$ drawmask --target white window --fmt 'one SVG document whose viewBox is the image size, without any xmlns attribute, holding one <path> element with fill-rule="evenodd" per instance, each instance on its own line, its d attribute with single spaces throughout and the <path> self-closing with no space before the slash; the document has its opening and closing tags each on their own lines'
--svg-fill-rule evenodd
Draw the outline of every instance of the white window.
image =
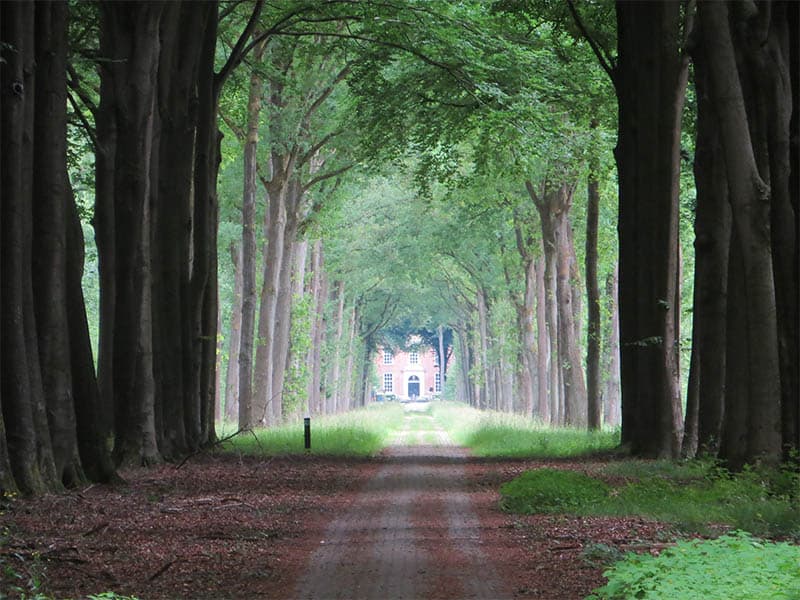
<svg viewBox="0 0 800 600">
<path fill-rule="evenodd" d="M 439 366 L 439 357 L 438 352 L 435 351 L 433 352 L 434 366 Z"/>
<path fill-rule="evenodd" d="M 409 353 L 409 363 L 412 364 L 419 364 L 419 354 L 417 351 L 413 351 Z"/>
<path fill-rule="evenodd" d="M 384 392 L 393 392 L 393 375 L 390 373 L 385 373 L 383 376 L 383 388 Z"/>
<path fill-rule="evenodd" d="M 388 365 L 393 364 L 393 355 L 391 351 L 384 348 L 383 353 L 383 364 Z"/>
<path fill-rule="evenodd" d="M 434 392 L 439 394 L 442 390 L 441 389 L 441 374 L 438 372 L 434 374 Z"/>
</svg>

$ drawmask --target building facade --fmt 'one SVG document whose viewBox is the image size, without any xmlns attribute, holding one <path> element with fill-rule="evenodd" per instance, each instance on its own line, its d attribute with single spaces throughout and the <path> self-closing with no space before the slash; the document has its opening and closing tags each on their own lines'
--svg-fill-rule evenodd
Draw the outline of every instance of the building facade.
<svg viewBox="0 0 800 600">
<path fill-rule="evenodd" d="M 395 397 L 401 400 L 411 400 L 416 398 L 429 399 L 439 395 L 442 390 L 442 383 L 437 354 L 430 348 L 422 348 L 418 351 L 393 353 L 391 349 L 382 347 L 377 354 L 375 361 L 376 370 L 378 375 L 378 388 L 376 394 L 388 399 Z"/>
</svg>

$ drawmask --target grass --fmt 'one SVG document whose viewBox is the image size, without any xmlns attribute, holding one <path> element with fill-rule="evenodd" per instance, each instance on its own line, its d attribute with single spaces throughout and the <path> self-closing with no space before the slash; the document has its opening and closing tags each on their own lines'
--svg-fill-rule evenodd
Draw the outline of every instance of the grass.
<svg viewBox="0 0 800 600">
<path fill-rule="evenodd" d="M 327 456 L 372 456 L 381 450 L 386 444 L 388 439 L 402 422 L 403 410 L 399 404 L 385 403 L 340 415 L 311 418 L 311 454 Z M 225 451 L 253 455 L 291 455 L 304 454 L 303 420 L 300 420 L 277 427 L 256 430 L 252 433 L 243 433 L 222 444 Z M 225 435 L 224 430 L 219 437 Z"/>
<path fill-rule="evenodd" d="M 604 472 L 615 475 L 637 473 L 637 478 L 615 487 L 595 477 L 556 469 L 540 469 L 525 473 L 501 487 L 502 505 L 508 511 L 529 514 L 542 512 L 616 516 L 638 515 L 673 524 L 687 532 L 711 533 L 724 526 L 747 531 L 757 535 L 800 539 L 800 477 L 795 473 L 770 469 L 749 469 L 733 475 L 709 462 L 674 464 L 659 462 L 626 461 L 607 466 Z"/>
<path fill-rule="evenodd" d="M 576 429 L 554 429 L 524 417 L 491 411 L 480 411 L 455 402 L 436 402 L 433 409 L 434 417 L 456 442 L 470 448 L 476 456 L 514 458 L 551 458 L 580 456 L 610 451 L 619 444 L 619 431 L 590 432 Z"/>
</svg>

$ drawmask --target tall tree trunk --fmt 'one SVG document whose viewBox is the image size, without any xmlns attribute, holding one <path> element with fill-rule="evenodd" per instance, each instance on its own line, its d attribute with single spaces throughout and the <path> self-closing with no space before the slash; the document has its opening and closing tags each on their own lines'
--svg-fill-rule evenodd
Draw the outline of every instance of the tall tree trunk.
<svg viewBox="0 0 800 600">
<path fill-rule="evenodd" d="M 622 2 L 617 4 L 619 62 L 615 80 L 619 104 L 619 136 L 616 154 L 619 175 L 620 297 L 622 356 L 622 438 L 635 455 L 677 457 L 680 451 L 682 420 L 678 380 L 677 324 L 679 308 L 674 302 L 677 277 L 677 239 L 680 150 L 680 120 L 687 77 L 688 58 L 681 51 L 681 28 L 690 29 L 682 20 L 680 3 L 662 0 L 644 3 Z"/>
<path fill-rule="evenodd" d="M 576 323 L 579 311 L 574 310 L 574 289 L 572 275 L 575 262 L 574 246 L 572 245 L 571 228 L 568 212 L 572 202 L 572 189 L 567 186 L 562 186 L 557 193 L 561 198 L 558 203 L 565 208 L 557 213 L 555 235 L 557 246 L 557 286 L 556 291 L 558 310 L 559 360 L 564 381 L 563 389 L 565 414 L 564 421 L 568 426 L 585 427 L 587 423 L 587 403 L 582 361 L 577 335 L 579 327 Z"/>
<path fill-rule="evenodd" d="M 588 411 L 588 429 L 596 430 L 601 428 L 602 406 L 600 383 L 600 372 L 601 322 L 599 285 L 597 272 L 598 258 L 598 237 L 600 197 L 598 176 L 599 164 L 597 154 L 593 153 L 590 159 L 588 180 L 587 215 L 585 253 L 585 263 L 587 298 L 588 320 L 586 366 L 586 380 Z M 596 129 L 598 125 L 597 119 L 592 119 L 591 128 Z"/>
<path fill-rule="evenodd" d="M 298 205 L 300 198 L 299 180 L 292 178 L 288 180 L 288 192 L 283 196 L 286 200 L 286 224 L 283 240 L 282 260 L 279 267 L 277 296 L 275 307 L 275 320 L 272 350 L 272 381 L 271 385 L 272 395 L 270 406 L 273 422 L 280 423 L 283 419 L 283 388 L 289 360 L 289 350 L 291 326 L 292 291 L 293 291 L 291 279 L 294 261 L 293 256 L 298 227 Z"/>
<path fill-rule="evenodd" d="M 66 170 L 66 42 L 67 5 L 59 3 L 35 5 L 36 49 L 36 66 L 33 171 L 36 175 L 33 184 L 32 246 L 33 296 L 39 358 L 35 369 L 41 369 L 43 390 L 47 409 L 47 421 L 57 480 L 74 487 L 84 479 L 78 456 L 67 305 L 66 256 L 68 203 L 72 201 Z"/>
<path fill-rule="evenodd" d="M 482 377 L 479 409 L 487 409 L 496 408 L 496 397 L 494 396 L 493 379 L 489 361 L 489 326 L 488 321 L 489 303 L 484 289 L 478 287 L 477 300 L 478 328 L 476 332 L 478 342 L 480 350 L 480 364 Z"/>
<path fill-rule="evenodd" d="M 545 423 L 551 423 L 552 414 L 548 400 L 548 386 L 551 381 L 548 365 L 551 356 L 551 350 L 548 332 L 547 308 L 545 278 L 545 258 L 541 256 L 535 260 L 534 264 L 536 287 L 536 311 L 537 333 L 537 371 L 538 375 L 537 406 L 538 417 Z"/>
<path fill-rule="evenodd" d="M 776 460 L 781 458 L 782 442 L 780 368 L 770 215 L 773 193 L 759 172 L 758 159 L 764 164 L 763 131 L 758 131 L 757 104 L 762 98 L 751 96 L 758 93 L 751 87 L 757 74 L 748 71 L 747 66 L 737 67 L 732 28 L 740 25 L 729 20 L 729 8 L 727 4 L 702 3 L 700 9 L 704 47 L 709 64 L 716 65 L 710 72 L 711 94 L 717 111 L 721 144 L 726 166 L 735 235 L 732 242 L 741 258 L 744 295 L 736 295 L 729 288 L 728 321 L 730 327 L 732 313 L 738 313 L 743 320 L 743 340 L 746 346 L 733 350 L 749 358 L 741 367 L 747 375 L 745 406 L 749 423 L 745 456 L 732 456 L 737 451 L 727 444 L 725 457 L 735 464 L 742 458 Z M 779 68 L 768 60 L 762 68 Z M 728 372 L 735 368 L 728 353 Z M 744 27 L 755 27 L 759 21 L 751 21 Z M 741 308 L 731 303 L 745 302 Z M 732 391 L 729 384 L 726 391 L 730 395 Z M 748 99 L 754 105 L 746 106 Z M 729 342 L 733 332 L 729 330 Z"/>
<path fill-rule="evenodd" d="M 307 391 L 309 406 L 311 410 L 317 413 L 324 412 L 321 394 L 321 386 L 322 367 L 321 362 L 324 333 L 324 311 L 327 292 L 323 266 L 323 249 L 321 240 L 316 240 L 313 245 L 311 261 L 313 272 L 311 292 L 312 300 L 310 312 L 311 324 L 311 346 L 307 358 L 310 369 L 310 374 Z"/>
<path fill-rule="evenodd" d="M 232 242 L 229 249 L 234 270 L 234 299 L 230 317 L 228 363 L 226 374 L 225 399 L 225 420 L 230 423 L 238 423 L 239 429 L 249 427 L 252 423 L 252 396 L 247 403 L 242 403 L 239 394 L 239 377 L 240 369 L 239 352 L 241 340 L 242 314 L 242 306 L 243 302 L 242 293 L 243 286 L 242 263 L 242 245 Z"/>
<path fill-rule="evenodd" d="M 115 244 L 116 288 L 113 351 L 113 373 L 115 397 L 115 456 L 119 462 L 130 464 L 148 464 L 160 460 L 156 440 L 151 315 L 150 206 L 153 129 L 159 45 L 159 27 L 163 5 L 153 3 L 145 5 L 101 5 L 102 26 L 101 47 L 108 60 L 100 74 L 114 86 L 115 104 L 106 108 L 112 111 L 116 126 L 113 196 L 115 208 Z"/>
<path fill-rule="evenodd" d="M 238 393 L 240 407 L 239 422 L 240 428 L 252 425 L 254 340 L 256 304 L 256 261 L 257 255 L 255 214 L 256 210 L 257 156 L 259 122 L 264 84 L 259 72 L 266 44 L 261 41 L 256 47 L 253 57 L 254 66 L 250 76 L 246 136 L 244 150 L 244 178 L 242 212 L 242 295 L 240 343 L 238 357 L 239 386 Z"/>
<path fill-rule="evenodd" d="M 346 358 L 346 367 L 342 390 L 343 406 L 340 407 L 346 411 L 353 408 L 353 382 L 355 349 L 357 324 L 359 320 L 358 307 L 356 302 L 349 312 L 348 329 L 348 342 Z"/>
<path fill-rule="evenodd" d="M 32 294 L 30 239 L 33 169 L 33 134 L 35 54 L 34 41 L 34 11 L 32 6 L 21 3 L 2 3 L 0 17 L 3 41 L 16 51 L 3 53 L 6 63 L 0 71 L 3 90 L 9 90 L 4 99 L 2 109 L 2 123 L 4 150 L 0 156 L 2 194 L 0 198 L 2 210 L 0 217 L 2 249 L 0 253 L 0 277 L 2 293 L 0 351 L 1 368 L 0 387 L 5 432 L 12 472 L 17 486 L 25 493 L 40 493 L 55 485 L 54 468 L 49 469 L 46 463 L 52 464 L 52 453 L 48 462 L 41 459 L 36 414 L 38 405 L 43 408 L 44 398 L 39 370 L 38 349 L 30 344 L 37 337 L 26 332 L 33 329 L 33 312 L 30 302 Z"/>
<path fill-rule="evenodd" d="M 790 123 L 790 136 L 789 165 L 800 165 L 800 50 L 798 42 L 800 35 L 800 5 L 789 2 L 787 8 L 789 27 L 790 72 L 792 93 L 792 111 Z M 794 377 L 786 377 L 790 383 L 789 392 L 784 392 L 783 399 L 794 390 L 794 400 L 783 403 L 784 449 L 800 452 L 800 392 L 797 388 L 798 374 L 795 370 Z M 795 244 L 797 244 L 800 231 L 798 224 L 798 216 L 800 212 L 800 169 L 791 168 L 789 179 L 790 202 L 795 216 Z M 796 278 L 800 273 L 800 258 L 795 251 L 794 260 L 794 272 Z M 795 325 L 800 321 L 799 307 L 795 304 L 794 313 Z M 796 333 L 794 351 L 797 352 L 797 341 L 799 337 Z M 793 364 L 796 369 L 800 361 L 796 359 Z M 795 279 L 795 290 L 799 286 Z M 799 300 L 795 295 L 795 302 Z"/>
<path fill-rule="evenodd" d="M 683 453 L 689 457 L 698 451 L 716 454 L 719 448 L 725 400 L 726 353 L 720 350 L 726 347 L 726 321 L 729 247 L 731 232 L 731 221 L 727 179 L 724 161 L 721 151 L 716 113 L 709 94 L 709 69 L 704 50 L 694 52 L 695 83 L 698 106 L 697 131 L 694 171 L 697 194 L 697 205 L 695 219 L 695 267 L 693 313 L 692 350 L 687 402 L 687 419 L 684 443 L 690 445 Z"/>
<path fill-rule="evenodd" d="M 333 360 L 331 368 L 329 372 L 328 387 L 330 398 L 330 413 L 336 413 L 342 409 L 342 404 L 341 400 L 342 396 L 340 387 L 343 337 L 344 331 L 344 322 L 345 290 L 344 281 L 341 280 L 335 283 L 336 294 L 335 333 L 333 344 Z"/>
<path fill-rule="evenodd" d="M 530 181 L 526 181 L 526 187 L 539 213 L 545 254 L 545 283 L 547 299 L 548 331 L 550 338 L 551 366 L 551 385 L 556 390 L 557 396 L 551 391 L 551 414 L 557 417 L 556 423 L 577 426 L 586 426 L 586 391 L 577 334 L 576 314 L 572 281 L 575 270 L 575 258 L 568 214 L 572 203 L 573 188 L 565 183 L 554 189 L 543 189 L 538 194 Z"/>
<path fill-rule="evenodd" d="M 271 404 L 273 400 L 272 382 L 273 362 L 271 358 L 275 332 L 275 310 L 279 285 L 280 265 L 283 259 L 284 239 L 286 223 L 286 211 L 285 200 L 279 196 L 286 193 L 285 186 L 271 186 L 268 193 L 267 228 L 266 243 L 259 316 L 254 379 L 253 416 L 254 423 L 267 424 L 271 415 Z M 274 175 L 271 183 L 277 183 Z"/>
<path fill-rule="evenodd" d="M 610 320 L 608 336 L 606 369 L 607 377 L 604 394 L 604 421 L 607 426 L 615 427 L 619 426 L 621 417 L 620 408 L 620 366 L 619 327 L 619 312 L 617 304 L 618 291 L 617 278 L 617 270 L 616 265 L 614 270 L 609 273 L 606 282 L 606 292 L 609 302 L 609 308 Z"/>
<path fill-rule="evenodd" d="M 85 247 L 82 226 L 74 203 L 71 199 L 67 208 L 67 257 L 66 262 L 67 300 L 72 378 L 79 452 L 84 473 L 93 481 L 108 482 L 118 479 L 107 442 L 112 432 L 102 417 L 101 402 L 97 381 L 82 286 L 82 277 L 84 269 Z"/>
</svg>

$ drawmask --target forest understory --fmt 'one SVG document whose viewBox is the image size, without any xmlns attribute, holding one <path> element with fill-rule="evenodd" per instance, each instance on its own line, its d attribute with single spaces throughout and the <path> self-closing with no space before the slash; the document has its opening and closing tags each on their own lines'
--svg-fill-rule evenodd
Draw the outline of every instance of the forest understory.
<svg viewBox="0 0 800 600">
<path fill-rule="evenodd" d="M 94 485 L 63 494 L 8 501 L 0 516 L 2 531 L 0 597 L 27 597 L 82 598 L 107 592 L 140 598 L 291 598 L 312 554 L 324 542 L 326 526 L 349 506 L 387 458 L 341 459 L 306 456 L 268 459 L 227 455 L 199 455 L 178 469 L 174 464 L 124 472 L 125 485 Z M 577 599 L 603 584 L 604 561 L 617 550 L 658 553 L 673 536 L 669 526 L 638 518 L 576 517 L 561 515 L 514 516 L 500 510 L 498 487 L 526 470 L 548 466 L 594 473 L 605 463 L 589 459 L 581 461 L 499 460 L 471 458 L 466 462 L 467 492 L 480 522 L 481 547 L 507 589 L 517 598 Z M 454 587 L 435 590 L 436 598 L 454 598 Z M 448 553 L 427 548 L 439 561 L 448 561 Z"/>
</svg>

